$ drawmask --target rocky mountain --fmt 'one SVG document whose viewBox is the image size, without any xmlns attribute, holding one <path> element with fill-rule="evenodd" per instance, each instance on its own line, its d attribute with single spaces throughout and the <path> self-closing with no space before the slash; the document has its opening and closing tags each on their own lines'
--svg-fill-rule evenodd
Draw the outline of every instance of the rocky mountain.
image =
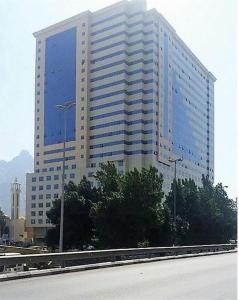
<svg viewBox="0 0 239 300">
<path fill-rule="evenodd" d="M 14 182 L 15 178 L 17 178 L 17 181 L 21 184 L 21 188 L 22 192 L 21 191 L 20 206 L 20 215 L 25 215 L 26 187 L 26 173 L 33 171 L 33 158 L 27 150 L 22 150 L 19 155 L 15 157 L 10 161 L 0 160 L 0 206 L 5 214 L 10 215 L 10 184 Z"/>
</svg>

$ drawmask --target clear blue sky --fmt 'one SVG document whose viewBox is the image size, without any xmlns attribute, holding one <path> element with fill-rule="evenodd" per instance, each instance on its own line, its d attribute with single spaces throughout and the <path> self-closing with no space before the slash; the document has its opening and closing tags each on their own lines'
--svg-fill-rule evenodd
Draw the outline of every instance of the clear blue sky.
<svg viewBox="0 0 239 300">
<path fill-rule="evenodd" d="M 155 8 L 162 13 L 175 29 L 179 35 L 208 69 L 217 77 L 215 88 L 215 181 L 229 186 L 228 192 L 231 197 L 237 196 L 237 176 L 236 171 L 237 149 L 236 138 L 237 134 L 236 125 L 236 102 L 237 96 L 236 92 L 237 66 L 236 20 L 237 0 L 148 0 L 148 8 Z M 1 139 L 0 150 L 0 159 L 9 160 L 15 156 L 23 149 L 29 150 L 33 155 L 34 119 L 34 73 L 35 43 L 32 33 L 57 22 L 88 9 L 94 11 L 117 1 L 111 0 L 90 1 L 72 0 L 0 0 L 0 116 L 0 135 Z"/>
</svg>

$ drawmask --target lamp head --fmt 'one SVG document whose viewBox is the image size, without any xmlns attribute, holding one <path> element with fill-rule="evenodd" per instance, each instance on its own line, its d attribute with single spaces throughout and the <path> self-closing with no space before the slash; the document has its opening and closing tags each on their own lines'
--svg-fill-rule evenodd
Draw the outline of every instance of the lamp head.
<svg viewBox="0 0 239 300">
<path fill-rule="evenodd" d="M 183 161 L 183 158 L 173 159 L 169 158 L 168 161 L 172 163 L 174 162 L 181 161 L 179 162 Z"/>
</svg>

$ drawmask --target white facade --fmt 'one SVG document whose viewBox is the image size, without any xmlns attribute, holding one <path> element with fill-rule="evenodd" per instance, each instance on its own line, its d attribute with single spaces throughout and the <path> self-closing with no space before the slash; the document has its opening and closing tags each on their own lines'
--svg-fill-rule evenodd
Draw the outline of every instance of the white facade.
<svg viewBox="0 0 239 300">
<path fill-rule="evenodd" d="M 77 106 L 69 112 L 66 151 L 66 180 L 78 182 L 84 174 L 93 182 L 93 175 L 101 162 L 114 161 L 121 173 L 129 169 L 146 167 L 150 165 L 157 167 L 164 176 L 164 190 L 169 191 L 173 176 L 173 166 L 168 162 L 169 158 L 183 157 L 183 161 L 178 166 L 177 174 L 179 178 L 191 178 L 200 185 L 202 175 L 208 176 L 213 182 L 214 162 L 214 85 L 215 77 L 206 69 L 177 35 L 175 31 L 156 10 L 146 10 L 145 1 L 123 1 L 93 13 L 88 11 L 49 27 L 34 34 L 36 39 L 35 144 L 34 174 L 27 174 L 27 199 L 26 216 L 27 226 L 36 228 L 36 235 L 44 236 L 46 228 L 50 226 L 45 213 L 51 206 L 52 200 L 60 196 L 63 148 L 62 115 L 55 110 L 55 105 L 74 100 Z"/>
</svg>

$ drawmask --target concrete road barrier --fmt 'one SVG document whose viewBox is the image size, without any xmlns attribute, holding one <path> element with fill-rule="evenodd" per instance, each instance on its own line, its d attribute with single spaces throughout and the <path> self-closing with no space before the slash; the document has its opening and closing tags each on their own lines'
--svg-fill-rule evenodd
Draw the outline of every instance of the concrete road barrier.
<svg viewBox="0 0 239 300">
<path fill-rule="evenodd" d="M 99 263 L 115 262 L 135 260 L 140 259 L 158 258 L 168 256 L 174 256 L 206 253 L 210 253 L 235 250 L 236 246 L 235 244 L 217 244 L 215 245 L 204 245 L 165 247 L 132 248 L 124 249 L 97 250 L 91 251 L 68 252 L 62 253 L 33 254 L 23 255 L 0 256 L 0 269 L 4 270 L 15 265 L 24 265 L 26 270 L 31 267 L 34 267 L 40 269 L 50 269 L 59 267 L 63 268 L 73 266 L 80 266 Z"/>
</svg>

